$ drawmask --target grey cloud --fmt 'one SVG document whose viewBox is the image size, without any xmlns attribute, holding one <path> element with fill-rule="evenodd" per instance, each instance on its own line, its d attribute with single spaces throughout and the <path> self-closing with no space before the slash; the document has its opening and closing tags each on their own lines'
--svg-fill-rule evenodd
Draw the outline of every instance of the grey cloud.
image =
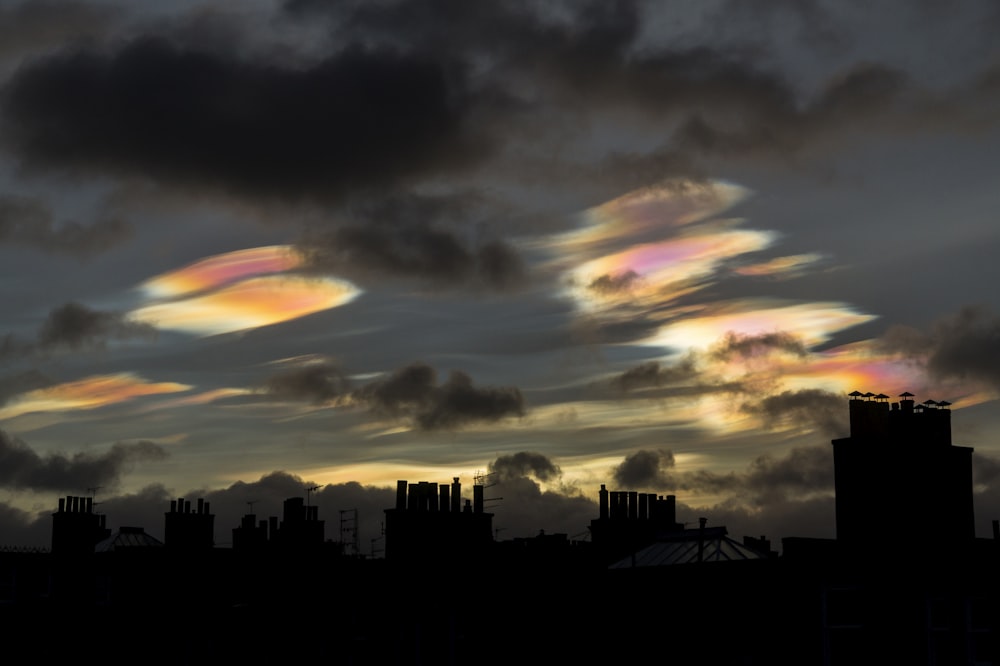
<svg viewBox="0 0 1000 666">
<path fill-rule="evenodd" d="M 113 27 L 117 13 L 110 5 L 79 2 L 50 0 L 26 0 L 20 3 L 0 8 L 0 57 L 7 58 L 20 56 L 73 42 L 80 42 L 104 34 Z"/>
<path fill-rule="evenodd" d="M 17 489 L 46 490 L 72 490 L 80 492 L 89 487 L 105 486 L 114 487 L 119 481 L 120 477 L 136 463 L 164 459 L 167 455 L 165 450 L 154 442 L 117 443 L 105 452 L 99 454 L 84 452 L 71 455 L 59 454 L 40 456 L 25 443 L 0 430 L 0 486 Z"/>
<path fill-rule="evenodd" d="M 800 339 L 788 333 L 782 332 L 776 332 L 753 335 L 728 332 L 721 341 L 712 348 L 710 357 L 717 360 L 728 360 L 735 357 L 745 359 L 767 354 L 775 351 L 789 353 L 799 356 L 805 356 L 808 351 Z"/>
<path fill-rule="evenodd" d="M 571 538 L 579 539 L 585 536 L 587 527 L 592 519 L 597 518 L 598 508 L 596 502 L 572 488 L 549 489 L 544 491 L 534 479 L 522 476 L 510 478 L 497 483 L 488 490 L 487 499 L 497 497 L 498 501 L 489 503 L 489 510 L 494 513 L 494 524 L 500 539 L 535 536 L 541 530 L 547 533 L 565 533 Z"/>
<path fill-rule="evenodd" d="M 519 285 L 525 279 L 525 265 L 517 251 L 507 242 L 494 238 L 472 238 L 471 228 L 483 230 L 501 225 L 507 210 L 499 210 L 497 203 L 475 192 L 459 192 L 448 195 L 421 195 L 406 193 L 353 201 L 343 212 L 344 221 L 339 221 L 334 229 L 307 234 L 297 244 L 307 263 L 306 270 L 323 271 L 361 280 L 391 277 L 424 279 L 439 288 L 465 287 L 479 285 L 496 290 Z"/>
<path fill-rule="evenodd" d="M 269 395 L 280 399 L 303 400 L 319 404 L 326 403 L 346 395 L 350 389 L 350 382 L 340 367 L 332 363 L 325 362 L 312 364 L 278 373 L 268 378 L 264 383 L 264 391 Z"/>
<path fill-rule="evenodd" d="M 322 485 L 286 471 L 273 471 L 254 481 L 239 481 L 225 488 L 199 491 L 190 490 L 184 495 L 188 499 L 199 496 L 210 502 L 212 511 L 216 516 L 216 539 L 219 544 L 231 543 L 231 530 L 239 525 L 243 515 L 253 512 L 260 520 L 273 516 L 281 518 L 285 499 L 301 497 L 318 507 L 320 519 L 325 521 L 326 539 L 339 540 L 343 535 L 339 533 L 341 519 L 352 520 L 356 511 L 359 522 L 353 526 L 358 530 L 359 546 L 364 554 L 370 553 L 371 539 L 379 539 L 385 509 L 395 505 L 395 490 L 388 488 L 365 486 L 355 482 Z M 307 493 L 308 487 L 317 489 Z"/>
<path fill-rule="evenodd" d="M 446 382 L 438 384 L 436 371 L 426 363 L 418 362 L 399 369 L 386 379 L 373 382 L 355 391 L 352 396 L 360 402 L 368 405 L 374 413 L 397 418 L 409 418 L 422 430 L 443 430 L 457 428 L 476 422 L 494 422 L 505 418 L 523 416 L 525 412 L 524 401 L 520 391 L 515 387 L 475 387 L 469 375 L 456 371 L 452 372 Z"/>
<path fill-rule="evenodd" d="M 505 418 L 523 416 L 525 412 L 523 397 L 517 387 L 477 387 L 473 385 L 471 378 L 463 373 L 455 371 L 451 373 L 447 381 L 442 385 L 427 409 L 418 411 L 415 419 L 423 430 L 451 429 L 475 422 L 495 422 Z"/>
<path fill-rule="evenodd" d="M 239 59 L 177 46 L 158 36 L 134 39 L 112 54 L 83 49 L 58 54 L 21 68 L 3 91 L 3 138 L 26 167 L 102 172 L 129 177 L 139 175 L 188 188 L 210 188 L 251 198 L 329 200 L 374 186 L 397 185 L 419 174 L 444 172 L 473 164 L 488 148 L 468 132 L 465 120 L 473 103 L 459 69 L 417 55 L 350 47 L 317 63 L 292 67 L 249 58 Z"/>
<path fill-rule="evenodd" d="M 502 482 L 523 477 L 532 476 L 542 481 L 554 480 L 561 475 L 561 469 L 548 457 L 540 453 L 523 451 L 513 454 L 499 457 L 490 463 L 489 470 L 497 476 L 498 481 Z"/>
<path fill-rule="evenodd" d="M 783 457 L 777 459 L 767 454 L 755 458 L 743 476 L 743 483 L 745 487 L 759 495 L 775 492 L 781 493 L 794 492 L 808 493 L 833 490 L 833 464 L 832 447 L 825 445 L 818 446 L 793 448 Z"/>
<path fill-rule="evenodd" d="M 0 378 L 0 405 L 6 404 L 12 398 L 20 394 L 50 386 L 55 383 L 52 379 L 35 370 L 29 370 L 13 375 L 7 376 Z"/>
<path fill-rule="evenodd" d="M 370 383 L 355 393 L 356 397 L 370 405 L 375 411 L 392 415 L 397 415 L 412 408 L 422 409 L 432 400 L 431 396 L 436 386 L 437 377 L 436 372 L 432 367 L 424 363 L 417 362 L 399 369 L 386 379 Z"/>
<path fill-rule="evenodd" d="M 848 429 L 847 415 L 844 406 L 844 397 L 819 389 L 803 389 L 795 391 L 784 391 L 780 394 L 767 396 L 755 402 L 745 402 L 741 407 L 741 411 L 762 416 L 769 427 L 790 419 L 802 423 L 814 425 L 833 437 L 846 436 Z"/>
<path fill-rule="evenodd" d="M 48 512 L 36 515 L 0 501 L 0 551 L 4 548 L 25 549 L 44 549 L 49 547 L 51 542 L 51 518 Z"/>
<path fill-rule="evenodd" d="M 672 365 L 664 366 L 658 361 L 649 361 L 629 369 L 613 379 L 612 383 L 624 391 L 655 387 L 660 387 L 678 382 L 689 381 L 698 376 L 695 358 L 689 355 Z"/>
<path fill-rule="evenodd" d="M 629 455 L 614 469 L 613 476 L 616 483 L 621 487 L 630 489 L 637 488 L 662 487 L 671 485 L 668 474 L 675 464 L 674 455 L 670 450 L 639 450 Z"/>
<path fill-rule="evenodd" d="M 831 491 L 833 486 L 833 463 L 831 446 L 793 448 L 784 456 L 777 459 L 767 454 L 759 456 L 744 470 L 722 473 L 705 470 L 676 472 L 674 454 L 669 450 L 639 450 L 627 456 L 614 470 L 614 479 L 622 488 L 654 488 L 674 491 L 678 490 L 702 493 L 720 493 L 732 496 L 749 505 L 781 498 L 799 497 Z"/>
<path fill-rule="evenodd" d="M 990 455 L 977 452 L 973 453 L 973 476 L 975 484 L 982 485 L 993 486 L 998 478 L 1000 478 L 1000 458 Z"/>
<path fill-rule="evenodd" d="M 0 340 L 0 360 L 66 350 L 75 351 L 103 349 L 110 340 L 149 339 L 156 337 L 158 331 L 153 326 L 132 320 L 122 313 L 92 309 L 78 303 L 70 302 L 51 310 L 40 326 L 34 340 L 22 339 L 12 334 L 5 334 Z"/>
<path fill-rule="evenodd" d="M 483 286 L 494 289 L 502 289 L 522 283 L 526 267 L 517 253 L 508 243 L 496 240 L 472 248 L 461 241 L 453 231 L 427 226 L 394 227 L 374 224 L 366 226 L 344 226 L 300 242 L 298 246 L 305 259 L 308 270 L 328 272 L 350 278 L 402 277 L 426 280 L 439 287 Z"/>
<path fill-rule="evenodd" d="M 772 540 L 771 549 L 781 550 L 781 537 L 835 538 L 835 502 L 832 495 L 792 499 L 780 497 L 770 498 L 765 502 L 751 505 L 738 501 L 725 501 L 715 505 L 694 509 L 678 504 L 678 518 L 688 522 L 696 516 L 709 518 L 709 525 L 725 525 L 730 536 L 737 539 L 743 536 L 764 536 Z"/>
<path fill-rule="evenodd" d="M 930 375 L 937 378 L 957 378 L 981 381 L 995 388 L 1000 387 L 1000 317 L 986 306 L 966 306 L 955 314 L 938 320 L 933 324 L 929 333 L 925 333 L 911 327 L 894 326 L 889 329 L 879 342 L 884 350 L 900 353 L 925 364 Z"/>
<path fill-rule="evenodd" d="M 628 292 L 636 282 L 642 278 L 633 270 L 629 270 L 623 273 L 615 275 L 606 274 L 594 279 L 587 288 L 602 294 L 610 294 L 622 292 Z"/>
<path fill-rule="evenodd" d="M 110 339 L 150 338 L 156 336 L 156 329 L 152 326 L 131 320 L 126 316 L 119 313 L 95 310 L 76 303 L 68 303 L 51 311 L 38 333 L 37 346 L 40 351 L 47 351 L 65 347 L 74 350 L 96 347 L 100 348 Z"/>
<path fill-rule="evenodd" d="M 20 197 L 0 196 L 0 244 L 14 244 L 32 247 L 50 252 L 75 255 L 84 257 L 99 253 L 122 242 L 131 236 L 132 230 L 128 224 L 116 218 L 102 219 L 88 226 L 73 222 L 55 223 L 51 211 L 41 201 Z"/>
</svg>

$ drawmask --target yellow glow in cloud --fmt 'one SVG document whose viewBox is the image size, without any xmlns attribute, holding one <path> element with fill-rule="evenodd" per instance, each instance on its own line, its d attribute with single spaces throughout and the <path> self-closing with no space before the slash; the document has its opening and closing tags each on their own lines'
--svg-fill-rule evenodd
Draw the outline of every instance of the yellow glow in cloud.
<svg viewBox="0 0 1000 666">
<path fill-rule="evenodd" d="M 582 229 L 560 236 L 559 244 L 570 249 L 596 245 L 625 236 L 636 236 L 653 230 L 684 225 L 717 215 L 744 199 L 750 193 L 747 189 L 737 185 L 720 181 L 706 183 L 678 182 L 638 190 L 586 211 L 581 215 Z"/>
<path fill-rule="evenodd" d="M 764 249 L 772 242 L 774 235 L 767 232 L 747 230 L 728 230 L 706 234 L 687 236 L 656 243 L 642 244 L 621 252 L 585 263 L 570 273 L 575 287 L 573 294 L 583 304 L 596 304 L 610 300 L 642 300 L 653 296 L 661 302 L 673 291 L 690 291 L 682 286 L 713 275 L 724 260 L 746 253 Z M 633 273 L 636 277 L 620 290 L 595 289 L 600 280 L 618 279 Z"/>
<path fill-rule="evenodd" d="M 643 343 L 678 349 L 706 349 L 721 339 L 729 332 L 749 336 L 780 332 L 789 334 L 801 340 L 805 346 L 810 347 L 826 342 L 834 333 L 874 320 L 875 316 L 858 313 L 852 307 L 838 303 L 809 303 L 777 307 L 769 307 L 753 301 L 746 301 L 733 305 L 734 309 L 701 316 L 696 316 L 664 326 L 657 334 Z"/>
<path fill-rule="evenodd" d="M 132 373 L 121 373 L 113 375 L 95 376 L 26 393 L 0 410 L 0 420 L 7 419 L 31 412 L 84 410 L 93 409 L 126 401 L 143 396 L 173 393 L 189 390 L 191 386 L 170 382 L 151 383 Z"/>
<path fill-rule="evenodd" d="M 869 340 L 842 346 L 814 355 L 807 364 L 785 374 L 785 384 L 789 390 L 799 390 L 805 388 L 820 388 L 844 395 L 856 390 L 888 394 L 894 401 L 904 390 L 918 395 L 918 402 L 925 399 L 948 400 L 954 408 L 967 407 L 997 398 L 994 394 L 971 382 L 956 380 L 933 380 L 929 378 L 924 368 L 910 360 L 882 355 Z"/>
<path fill-rule="evenodd" d="M 142 288 L 146 293 L 155 298 L 172 298 L 219 287 L 250 277 L 289 271 L 301 266 L 304 259 L 289 245 L 275 245 L 241 250 L 212 256 L 171 272 L 160 275 L 143 283 Z"/>
<path fill-rule="evenodd" d="M 161 328 L 210 335 L 242 330 L 284 322 L 347 303 L 354 299 L 361 291 L 348 282 L 331 278 L 311 278 L 299 276 L 272 275 L 249 279 L 203 295 L 179 301 L 156 304 L 140 308 L 129 314 L 133 319 Z"/>
<path fill-rule="evenodd" d="M 784 276 L 797 273 L 807 266 L 821 259 L 822 255 L 813 253 L 774 258 L 767 262 L 737 268 L 733 271 L 739 275 L 750 276 Z"/>
</svg>

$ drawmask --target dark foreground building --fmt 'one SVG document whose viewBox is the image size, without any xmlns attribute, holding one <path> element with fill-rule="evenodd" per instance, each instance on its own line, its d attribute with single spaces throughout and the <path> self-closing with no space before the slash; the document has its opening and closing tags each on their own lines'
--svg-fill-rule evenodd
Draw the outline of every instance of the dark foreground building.
<svg viewBox="0 0 1000 666">
<path fill-rule="evenodd" d="M 833 441 L 838 539 L 785 538 L 778 558 L 765 537 L 732 539 L 724 528 L 699 519 L 697 529 L 678 522 L 675 497 L 600 487 L 590 542 L 576 542 L 559 533 L 495 542 L 481 484 L 474 485 L 472 499 L 462 498 L 461 484 L 399 483 L 395 505 L 386 509 L 385 559 L 349 558 L 339 544 L 326 541 L 318 510 L 299 498 L 284 503 L 284 521 L 247 516 L 233 532 L 233 549 L 208 544 L 209 506 L 178 500 L 164 516 L 172 524 L 166 544 L 149 540 L 139 528 L 122 528 L 113 536 L 87 500 L 67 498 L 53 517 L 53 553 L 0 552 L 0 625 L 9 654 L 28 655 L 45 664 L 92 655 L 105 662 L 148 660 L 165 663 L 281 663 L 314 661 L 343 664 L 646 663 L 824 666 L 867 664 L 1000 666 L 1000 539 L 976 539 L 972 531 L 971 448 L 952 445 L 948 405 L 857 394 L 849 401 L 851 436 Z"/>
</svg>

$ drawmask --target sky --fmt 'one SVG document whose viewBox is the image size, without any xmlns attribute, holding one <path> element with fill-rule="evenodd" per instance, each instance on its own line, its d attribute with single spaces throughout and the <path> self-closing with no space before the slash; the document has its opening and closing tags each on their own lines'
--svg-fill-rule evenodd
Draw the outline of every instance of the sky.
<svg viewBox="0 0 1000 666">
<path fill-rule="evenodd" d="M 847 394 L 855 390 L 951 402 L 954 444 L 974 447 L 977 531 L 983 537 L 1000 511 L 1000 263 L 1000 9 L 992 0 L 859 2 L 702 0 L 686 2 L 609 1 L 309 0 L 171 2 L 0 1 L 0 543 L 47 547 L 58 496 L 92 496 L 111 527 L 139 525 L 160 538 L 170 498 L 207 498 L 216 516 L 216 544 L 227 546 L 242 514 L 279 515 L 284 498 L 308 495 L 326 521 L 326 538 L 357 540 L 360 552 L 378 554 L 384 509 L 393 506 L 396 480 L 483 483 L 498 539 L 558 532 L 585 539 L 600 487 L 677 495 L 679 521 L 726 526 L 731 535 L 834 537 L 832 438 L 847 436 Z"/>
</svg>

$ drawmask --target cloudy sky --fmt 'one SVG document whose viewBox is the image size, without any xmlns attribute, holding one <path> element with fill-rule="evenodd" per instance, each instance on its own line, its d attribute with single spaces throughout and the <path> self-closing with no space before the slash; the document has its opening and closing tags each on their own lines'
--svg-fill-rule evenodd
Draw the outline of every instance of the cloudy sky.
<svg viewBox="0 0 1000 666">
<path fill-rule="evenodd" d="M 159 536 L 170 497 L 210 499 L 221 545 L 244 512 L 278 516 L 283 498 L 311 493 L 331 538 L 339 538 L 340 512 L 357 509 L 361 550 L 372 549 L 397 479 L 444 483 L 485 473 L 499 538 L 557 531 L 579 536 L 595 514 L 598 487 L 678 495 L 680 521 L 725 524 L 733 535 L 834 536 L 831 439 L 846 435 L 847 392 L 859 390 L 952 402 L 955 443 L 975 447 L 978 533 L 1000 514 L 1000 290 L 1000 41 L 1000 10 L 992 0 L 863 2 L 698 0 L 689 2 L 386 0 L 135 3 L 44 0 L 0 3 L 0 532 L 9 545 L 46 545 L 57 496 L 93 494 L 112 527 L 138 524 Z"/>
</svg>

